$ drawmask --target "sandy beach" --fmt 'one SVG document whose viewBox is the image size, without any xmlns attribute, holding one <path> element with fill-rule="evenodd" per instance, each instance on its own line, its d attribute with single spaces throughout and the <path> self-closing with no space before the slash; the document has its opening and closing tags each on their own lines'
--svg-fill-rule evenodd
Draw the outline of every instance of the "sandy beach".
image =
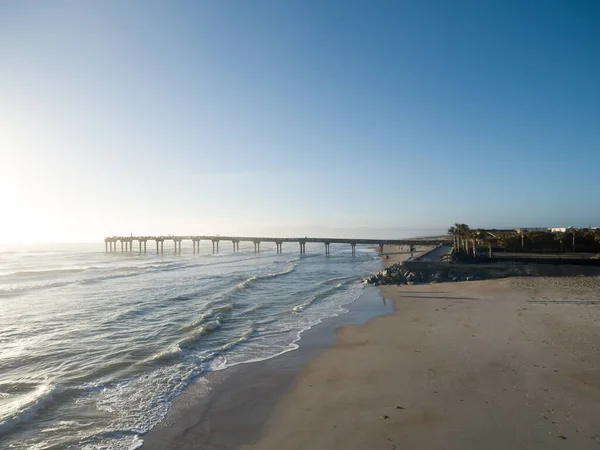
<svg viewBox="0 0 600 450">
<path fill-rule="evenodd" d="M 323 351 L 305 366 L 274 407 L 257 441 L 242 447 L 247 450 L 312 449 L 561 449 L 565 448 L 598 449 L 600 443 L 600 277 L 540 278 L 530 277 L 483 281 L 412 286 L 385 286 L 381 290 L 383 296 L 393 301 L 395 313 L 372 320 L 364 326 L 339 328 L 335 345 Z M 403 255 L 395 248 L 389 248 L 386 263 L 391 264 Z"/>
<path fill-rule="evenodd" d="M 600 447 L 600 277 L 527 277 L 496 280 L 407 286 L 381 286 L 384 306 L 393 303 L 394 310 L 360 325 L 339 326 L 353 321 L 341 317 L 305 334 L 298 350 L 261 363 L 243 365 L 212 375 L 207 384 L 192 386 L 175 404 L 167 419 L 144 438 L 144 449 L 227 449 L 264 450 L 297 449 L 551 449 L 558 448 L 596 449 Z M 390 265 L 408 258 L 404 248 L 386 248 L 384 263 Z M 356 308 L 374 308 L 366 297 Z M 204 388 L 216 385 L 207 396 Z"/>
</svg>

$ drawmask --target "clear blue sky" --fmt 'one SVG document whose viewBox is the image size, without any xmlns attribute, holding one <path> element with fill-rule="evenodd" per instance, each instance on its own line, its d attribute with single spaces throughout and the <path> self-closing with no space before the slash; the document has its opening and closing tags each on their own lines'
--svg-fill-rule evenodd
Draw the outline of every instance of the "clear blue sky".
<svg viewBox="0 0 600 450">
<path fill-rule="evenodd" d="M 457 220 L 477 226 L 555 226 L 600 224 L 600 2 L 596 1 L 218 1 L 32 2 L 19 0 L 0 2 L 0 149 L 1 235 L 7 241 L 48 240 L 94 240 L 110 234 L 205 233 L 349 234 L 353 228 L 370 235 L 397 235 L 404 229 L 446 229 Z"/>
</svg>

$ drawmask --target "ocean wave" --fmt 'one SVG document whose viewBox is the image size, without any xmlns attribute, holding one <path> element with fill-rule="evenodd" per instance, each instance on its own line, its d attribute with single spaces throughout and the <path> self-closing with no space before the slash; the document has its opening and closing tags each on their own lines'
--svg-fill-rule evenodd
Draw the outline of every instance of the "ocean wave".
<svg viewBox="0 0 600 450">
<path fill-rule="evenodd" d="M 343 286 L 348 283 L 340 282 L 335 285 L 335 286 L 324 291 L 316 294 L 311 297 L 306 301 L 293 307 L 292 311 L 296 313 L 300 313 L 302 312 L 319 300 L 326 298 L 332 293 Z"/>
<path fill-rule="evenodd" d="M 255 330 L 251 329 L 246 331 L 241 335 L 223 345 L 218 349 L 219 353 L 224 353 L 245 342 L 249 341 Z"/>
<path fill-rule="evenodd" d="M 41 276 L 60 275 L 76 273 L 79 273 L 85 270 L 84 268 L 68 268 L 66 269 L 54 269 L 32 270 L 21 271 L 11 272 L 0 274 L 0 279 L 11 278 L 20 278 Z"/>
<path fill-rule="evenodd" d="M 334 277 L 324 280 L 319 283 L 321 285 L 325 285 L 330 284 L 336 282 L 347 282 L 347 281 L 360 279 L 360 277 L 358 276 L 344 276 L 342 277 Z"/>
<path fill-rule="evenodd" d="M 40 290 L 47 289 L 62 287 L 70 285 L 76 282 L 60 281 L 62 282 L 53 282 L 40 284 L 32 286 L 18 287 L 12 287 L 0 289 L 0 298 L 7 298 L 21 295 L 28 292 Z"/>
<path fill-rule="evenodd" d="M 251 258 L 245 258 L 218 262 L 193 263 L 174 261 L 169 261 L 164 264 L 156 264 L 156 262 L 146 265 L 136 266 L 128 265 L 109 268 L 102 268 L 95 266 L 80 268 L 13 272 L 21 274 L 20 279 L 29 276 L 35 278 L 36 274 L 65 274 L 88 273 L 93 276 L 68 280 L 5 288 L 0 289 L 0 298 L 12 297 L 31 292 L 53 288 L 63 287 L 75 284 L 85 285 L 103 283 L 114 279 L 129 278 L 151 273 L 167 272 L 205 266 L 212 266 L 220 264 L 227 264 L 244 261 Z M 291 272 L 295 265 L 294 260 L 287 269 L 281 272 L 251 278 L 235 286 L 234 289 L 242 289 L 249 283 L 258 279 L 265 279 L 284 275 Z M 214 275 L 210 279 L 219 279 L 231 277 L 231 275 Z M 98 271 L 109 271 L 107 274 L 98 276 Z"/>
<path fill-rule="evenodd" d="M 242 291 L 250 287 L 255 283 L 259 282 L 263 280 L 271 279 L 286 275 L 290 273 L 294 270 L 296 263 L 292 261 L 283 271 L 265 274 L 266 275 L 252 275 L 241 282 L 226 290 L 215 294 L 213 297 L 213 300 L 229 300 Z"/>
<path fill-rule="evenodd" d="M 196 319 L 192 322 L 187 324 L 180 328 L 180 331 L 188 331 L 197 327 L 201 325 L 205 322 L 212 319 L 216 319 L 223 320 L 223 315 L 230 313 L 234 307 L 230 304 L 227 304 L 222 306 L 211 308 L 203 313 Z"/>
<path fill-rule="evenodd" d="M 150 363 L 161 362 L 159 363 L 170 362 L 179 358 L 182 354 L 183 350 L 177 343 L 167 349 L 159 352 L 153 355 L 141 363 Z"/>
<path fill-rule="evenodd" d="M 176 345 L 183 349 L 190 347 L 196 344 L 202 337 L 207 335 L 212 332 L 221 328 L 222 324 L 221 320 L 218 318 L 214 319 L 214 320 L 207 322 L 178 342 Z"/>
<path fill-rule="evenodd" d="M 41 409 L 54 400 L 55 395 L 59 394 L 65 391 L 65 387 L 48 384 L 45 384 L 36 386 L 38 387 L 19 401 L 9 405 L 4 408 L 4 414 L 0 419 L 0 437 L 15 426 L 29 419 L 33 416 Z"/>
</svg>

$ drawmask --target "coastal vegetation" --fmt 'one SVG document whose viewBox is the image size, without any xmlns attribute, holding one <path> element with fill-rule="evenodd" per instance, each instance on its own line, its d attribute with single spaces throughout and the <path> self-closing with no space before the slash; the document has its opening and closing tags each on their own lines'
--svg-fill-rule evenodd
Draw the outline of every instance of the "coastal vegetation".
<svg viewBox="0 0 600 450">
<path fill-rule="evenodd" d="M 516 230 L 472 229 L 465 223 L 457 223 L 448 229 L 448 234 L 452 236 L 454 247 L 458 254 L 470 255 L 475 256 L 479 253 L 485 252 L 491 255 L 495 252 L 534 253 L 600 253 L 600 230 L 569 228 L 565 231 L 553 232 L 549 231 L 520 229 Z"/>
</svg>

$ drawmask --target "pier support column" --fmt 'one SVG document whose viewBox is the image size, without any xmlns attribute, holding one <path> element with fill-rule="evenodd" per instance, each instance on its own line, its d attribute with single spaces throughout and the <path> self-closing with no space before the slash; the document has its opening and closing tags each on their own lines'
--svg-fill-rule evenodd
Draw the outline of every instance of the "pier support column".
<svg viewBox="0 0 600 450">
<path fill-rule="evenodd" d="M 236 251 L 239 252 L 239 241 L 237 241 L 236 244 Z"/>
<path fill-rule="evenodd" d="M 325 254 L 328 255 L 330 254 L 329 243 L 325 243 Z"/>
<path fill-rule="evenodd" d="M 164 241 L 161 240 L 160 245 L 160 253 L 163 254 L 164 252 Z"/>
<path fill-rule="evenodd" d="M 354 243 L 351 244 L 352 252 L 352 257 L 355 257 L 356 253 L 356 244 Z"/>
<path fill-rule="evenodd" d="M 233 253 L 237 252 L 236 251 L 236 245 L 235 241 L 232 241 L 233 249 Z"/>
<path fill-rule="evenodd" d="M 215 241 L 212 241 L 213 250 L 212 252 L 214 255 L 215 251 Z"/>
<path fill-rule="evenodd" d="M 139 252 L 141 255 L 142 251 L 142 242 L 140 239 L 139 244 Z"/>
<path fill-rule="evenodd" d="M 121 247 L 121 252 L 123 252 L 123 241 L 120 241 Z"/>
<path fill-rule="evenodd" d="M 257 253 L 260 253 L 260 240 L 257 244 Z"/>
<path fill-rule="evenodd" d="M 159 252 L 159 241 L 156 241 L 156 253 L 158 256 Z"/>
</svg>

